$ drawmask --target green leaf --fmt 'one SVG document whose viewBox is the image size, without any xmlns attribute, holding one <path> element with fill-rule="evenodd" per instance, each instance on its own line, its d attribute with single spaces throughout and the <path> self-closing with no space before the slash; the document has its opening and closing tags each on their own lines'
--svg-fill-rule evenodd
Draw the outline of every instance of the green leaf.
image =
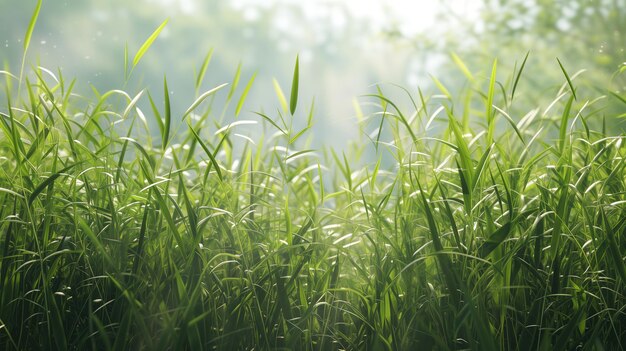
<svg viewBox="0 0 626 351">
<path fill-rule="evenodd" d="M 283 134 L 287 134 L 285 130 L 284 130 L 275 122 L 268 116 L 262 113 L 258 112 L 253 112 L 258 115 L 267 121 L 280 131 Z"/>
<path fill-rule="evenodd" d="M 29 24 L 27 30 L 25 34 L 23 46 L 24 50 L 24 56 L 30 44 L 31 38 L 37 21 L 38 17 L 42 4 L 42 0 L 39 0 L 34 11 Z"/>
<path fill-rule="evenodd" d="M 256 72 L 255 72 L 250 79 L 247 84 L 240 98 L 236 107 L 235 116 L 238 116 L 240 112 L 245 100 L 254 81 L 256 76 Z"/>
<path fill-rule="evenodd" d="M 473 184 L 472 185 L 472 190 L 476 190 L 480 177 L 484 170 L 490 155 L 493 148 L 494 144 L 491 144 L 483 154 L 474 172 L 474 177 L 472 180 Z"/>
<path fill-rule="evenodd" d="M 576 96 L 575 90 L 572 83 L 570 78 L 563 66 L 561 62 L 558 58 L 556 58 L 559 65 L 564 75 L 571 90 L 573 96 L 575 101 L 577 99 Z"/>
<path fill-rule="evenodd" d="M 459 289 L 458 277 L 454 272 L 454 268 L 449 256 L 446 255 L 444 247 L 442 243 L 440 233 L 438 228 L 437 221 L 434 216 L 430 203 L 426 197 L 425 193 L 417 177 L 415 177 L 415 182 L 418 188 L 425 216 L 427 221 L 430 234 L 434 248 L 437 253 L 436 258 L 439 263 L 445 279 L 447 286 L 455 301 L 458 301 L 459 296 L 458 295 Z"/>
<path fill-rule="evenodd" d="M 285 112 L 287 112 L 287 102 L 284 94 L 277 80 L 273 78 L 273 85 L 275 92 L 277 96 L 282 109 Z"/>
<path fill-rule="evenodd" d="M 474 79 L 472 74 L 468 68 L 458 55 L 452 51 L 451 56 L 454 62 L 457 66 L 467 78 L 468 80 L 473 81 L 473 79 Z"/>
<path fill-rule="evenodd" d="M 572 105 L 573 101 L 576 98 L 572 95 L 568 100 L 565 107 L 560 121 L 559 136 L 559 150 L 562 154 L 564 152 L 565 144 L 567 133 L 567 125 Z"/>
<path fill-rule="evenodd" d="M 168 87 L 166 79 L 164 75 L 164 107 L 165 109 L 164 114 L 165 120 L 163 125 L 162 138 L 162 147 L 163 151 L 167 147 L 171 125 L 171 114 L 170 99 Z"/>
<path fill-rule="evenodd" d="M 160 113 L 154 101 L 151 97 L 150 93 L 148 91 L 148 97 L 151 107 L 154 116 L 157 123 L 157 125 L 161 134 L 164 134 L 165 130 L 164 122 L 163 121 Z"/>
<path fill-rule="evenodd" d="M 509 99 L 513 100 L 514 95 L 520 78 L 523 70 L 527 61 L 530 52 L 529 50 L 526 54 L 514 81 L 513 88 L 512 86 L 511 98 Z"/>
<path fill-rule="evenodd" d="M 502 226 L 492 233 L 489 237 L 478 249 L 478 253 L 480 257 L 486 257 L 506 239 L 511 231 L 512 227 L 511 222 L 508 222 Z"/>
<path fill-rule="evenodd" d="M 294 71 L 291 90 L 290 101 L 290 111 L 292 115 L 294 114 L 297 106 L 298 93 L 299 79 L 299 58 L 297 55 Z"/>
<path fill-rule="evenodd" d="M 70 169 L 76 166 L 78 164 L 77 163 L 66 167 L 55 173 L 50 176 L 39 184 L 33 191 L 29 197 L 28 201 L 29 207 L 33 203 L 36 198 L 45 188 L 51 184 L 60 176 L 65 172 Z"/>
<path fill-rule="evenodd" d="M 431 77 L 431 78 L 439 90 L 445 95 L 448 100 L 452 100 L 452 96 L 451 94 L 448 90 L 436 77 L 432 76 Z"/>
<path fill-rule="evenodd" d="M 169 19 L 165 19 L 161 24 L 148 38 L 142 45 L 134 57 L 133 62 L 133 68 L 137 65 L 140 60 L 156 39 L 160 33 L 164 28 L 168 22 Z"/>
<path fill-rule="evenodd" d="M 207 146 L 202 140 L 195 130 L 194 130 L 192 126 L 188 124 L 189 128 L 197 142 L 198 142 L 209 158 L 211 163 L 215 169 L 219 179 L 223 181 L 223 179 L 220 168 L 215 158 Z"/>
<path fill-rule="evenodd" d="M 123 112 L 122 117 L 122 119 L 126 119 L 130 112 L 135 106 L 143 94 L 145 90 L 141 90 L 129 103 L 129 104 L 125 109 Z"/>
<path fill-rule="evenodd" d="M 212 57 L 213 52 L 213 48 L 211 48 L 207 54 L 199 71 L 196 80 L 195 87 L 196 91 L 198 90 L 203 80 Z"/>
<path fill-rule="evenodd" d="M 227 101 L 231 99 L 238 85 L 240 79 L 242 67 L 242 63 L 240 62 L 237 67 L 236 72 L 231 85 L 229 92 L 227 96 Z"/>
<path fill-rule="evenodd" d="M 224 84 L 218 86 L 206 92 L 199 96 L 185 112 L 182 117 L 182 119 L 183 119 L 189 115 L 198 105 L 208 97 L 227 85 L 228 85 L 228 83 L 224 83 Z"/>
<path fill-rule="evenodd" d="M 493 101 L 495 86 L 496 79 L 497 59 L 494 59 L 489 85 L 489 89 L 487 95 L 486 118 L 488 126 L 487 137 L 487 143 L 490 144 L 493 142 L 493 135 L 495 131 L 495 125 L 492 111 L 493 109 Z"/>
</svg>

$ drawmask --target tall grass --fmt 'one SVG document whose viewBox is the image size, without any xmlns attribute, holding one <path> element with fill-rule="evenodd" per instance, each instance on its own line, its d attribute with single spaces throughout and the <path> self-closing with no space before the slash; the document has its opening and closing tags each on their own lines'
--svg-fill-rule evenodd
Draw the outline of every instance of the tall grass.
<svg viewBox="0 0 626 351">
<path fill-rule="evenodd" d="M 275 86 L 282 109 L 273 114 L 258 113 L 258 120 L 223 123 L 221 116 L 238 116 L 254 78 L 242 89 L 228 92 L 226 107 L 213 105 L 212 95 L 227 94 L 223 84 L 189 99 L 189 109 L 181 116 L 171 115 L 166 79 L 162 107 L 148 94 L 115 90 L 84 97 L 73 94 L 73 83 L 40 67 L 21 78 L 2 71 L 7 100 L 0 113 L 0 349 L 200 350 L 205 349 L 398 350 L 427 349 L 613 350 L 626 348 L 626 262 L 626 181 L 624 137 L 603 129 L 603 98 L 578 88 L 561 61 L 554 65 L 564 73 L 562 85 L 550 106 L 516 106 L 516 88 L 524 84 L 523 67 L 505 77 L 495 61 L 487 75 L 469 71 L 456 56 L 469 87 L 457 98 L 436 80 L 443 96 L 407 92 L 408 109 L 388 97 L 381 87 L 366 99 L 377 111 L 362 118 L 363 137 L 349 153 L 308 149 L 303 138 L 312 126 L 313 108 L 297 107 L 299 74 L 297 59 L 288 103 L 277 81 Z M 265 130 L 263 137 L 252 139 L 237 132 L 240 125 L 255 122 Z M 377 161 L 361 167 L 356 160 L 366 152 L 376 152 Z M 194 84 L 200 87 L 212 54 L 208 55 Z M 308 118 L 303 130 L 292 129 L 294 118 Z M 160 136 L 152 138 L 150 124 L 158 125 Z M 238 99 L 234 109 L 228 107 L 231 99 Z"/>
</svg>

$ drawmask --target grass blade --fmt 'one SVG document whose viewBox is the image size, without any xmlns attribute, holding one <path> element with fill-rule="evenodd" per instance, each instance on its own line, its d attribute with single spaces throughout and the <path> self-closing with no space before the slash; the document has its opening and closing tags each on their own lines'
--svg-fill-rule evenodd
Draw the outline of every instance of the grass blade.
<svg viewBox="0 0 626 351">
<path fill-rule="evenodd" d="M 576 99 L 576 93 L 571 80 L 569 76 L 566 71 L 561 62 L 558 58 L 556 58 L 559 65 L 564 75 L 571 90 L 571 91 L 575 101 Z"/>
<path fill-rule="evenodd" d="M 142 45 L 134 57 L 132 65 L 133 69 L 137 65 L 146 52 L 150 47 L 167 24 L 169 20 L 168 18 L 162 22 L 148 38 Z"/>
<path fill-rule="evenodd" d="M 510 100 L 513 100 L 516 89 L 522 73 L 528 58 L 530 51 L 527 51 L 527 52 L 522 63 L 514 81 L 513 88 L 512 86 L 511 96 Z"/>
<path fill-rule="evenodd" d="M 79 164 L 75 163 L 62 169 L 59 171 L 53 174 L 40 183 L 32 192 L 28 199 L 28 204 L 31 205 L 39 194 L 48 186 L 54 182 L 57 178 L 67 171 Z"/>
<path fill-rule="evenodd" d="M 28 50 L 31 40 L 32 35 L 39 15 L 42 4 L 42 0 L 38 0 L 37 4 L 33 13 L 26 32 L 25 34 L 24 41 L 23 45 L 24 55 L 26 55 L 26 51 Z"/>
<path fill-rule="evenodd" d="M 165 120 L 163 124 L 162 145 L 162 149 L 165 150 L 167 146 L 169 140 L 169 136 L 171 125 L 171 114 L 170 99 L 168 87 L 166 78 L 164 75 L 164 110 L 164 116 Z"/>
<path fill-rule="evenodd" d="M 286 113 L 288 110 L 287 102 L 284 94 L 277 80 L 273 78 L 273 86 L 278 99 L 281 106 L 282 111 Z"/>
<path fill-rule="evenodd" d="M 20 71 L 18 86 L 18 94 L 21 90 L 21 87 L 24 69 L 27 53 L 35 26 L 39 15 L 42 4 L 42 0 L 38 0 L 37 4 L 31 18 L 29 25 L 25 34 L 23 46 L 23 50 L 22 61 Z"/>
<path fill-rule="evenodd" d="M 207 69 L 211 60 L 213 52 L 213 48 L 211 48 L 204 59 L 203 63 L 197 75 L 195 86 L 196 94 L 200 87 L 204 78 L 206 74 Z"/>
<path fill-rule="evenodd" d="M 478 248 L 478 255 L 483 258 L 487 257 L 490 253 L 494 250 L 508 237 L 511 232 L 512 228 L 511 222 L 507 222 L 490 235 L 488 239 Z"/>
<path fill-rule="evenodd" d="M 206 92 L 199 96 L 185 112 L 182 117 L 181 119 L 185 119 L 194 109 L 208 97 L 215 93 L 219 90 L 227 85 L 228 85 L 228 83 L 224 83 Z"/>
<path fill-rule="evenodd" d="M 189 129 L 192 133 L 193 136 L 197 142 L 198 142 L 209 158 L 211 163 L 215 169 L 219 179 L 223 181 L 223 179 L 220 168 L 215 158 L 207 146 L 202 140 L 200 137 L 190 124 L 188 124 Z"/>
<path fill-rule="evenodd" d="M 256 72 L 255 72 L 250 79 L 247 84 L 240 98 L 236 107 L 235 114 L 236 118 L 238 116 L 249 92 L 254 81 L 256 77 Z"/>
<path fill-rule="evenodd" d="M 473 75 L 465 64 L 461 59 L 456 53 L 453 52 L 450 54 L 454 62 L 461 71 L 466 77 L 469 81 L 473 81 L 474 79 Z"/>
<path fill-rule="evenodd" d="M 487 136 L 487 143 L 490 145 L 493 141 L 493 137 L 495 130 L 495 125 L 493 113 L 493 100 L 495 91 L 496 75 L 497 63 L 497 59 L 494 59 L 490 78 L 488 91 L 487 95 L 486 112 L 486 119 L 488 127 Z"/>
<path fill-rule="evenodd" d="M 290 99 L 290 112 L 292 116 L 295 112 L 297 105 L 298 96 L 299 78 L 299 57 L 297 56 L 294 70 L 291 90 Z"/>
</svg>

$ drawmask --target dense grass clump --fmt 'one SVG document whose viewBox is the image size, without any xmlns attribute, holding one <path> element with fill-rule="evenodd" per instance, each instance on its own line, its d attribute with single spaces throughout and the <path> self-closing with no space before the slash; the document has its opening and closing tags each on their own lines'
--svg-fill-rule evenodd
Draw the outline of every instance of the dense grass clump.
<svg viewBox="0 0 626 351">
<path fill-rule="evenodd" d="M 72 94 L 72 86 L 45 69 L 37 69 L 16 91 L 16 77 L 5 71 L 7 102 L 2 106 L 0 132 L 0 349 L 200 350 L 205 349 L 399 350 L 424 349 L 616 350 L 626 348 L 626 263 L 626 177 L 624 136 L 603 131 L 603 119 L 600 98 L 584 100 L 584 91 L 575 91 L 569 76 L 550 106 L 516 105 L 515 91 L 521 71 L 499 84 L 494 63 L 492 75 L 484 81 L 469 75 L 469 87 L 458 100 L 437 82 L 444 95 L 409 94 L 410 112 L 404 112 L 380 90 L 368 99 L 378 112 L 363 117 L 362 128 L 378 127 L 351 153 L 341 155 L 329 150 L 310 151 L 300 139 L 307 131 L 292 130 L 291 121 L 297 106 L 297 66 L 289 105 L 280 94 L 283 108 L 276 116 L 258 114 L 266 135 L 255 140 L 236 134 L 239 122 L 221 125 L 214 111 L 234 112 L 212 106 L 211 96 L 227 93 L 217 88 L 199 95 L 183 116 L 172 116 L 165 82 L 164 106 L 159 107 L 147 93 L 130 96 L 118 90 L 85 98 Z M 355 158 L 372 149 L 378 161 L 358 167 Z M 156 123 L 161 134 L 153 139 L 148 123 Z M 249 88 L 244 90 L 234 113 L 238 115 Z M 139 109 L 140 102 L 149 102 L 150 112 Z"/>
</svg>

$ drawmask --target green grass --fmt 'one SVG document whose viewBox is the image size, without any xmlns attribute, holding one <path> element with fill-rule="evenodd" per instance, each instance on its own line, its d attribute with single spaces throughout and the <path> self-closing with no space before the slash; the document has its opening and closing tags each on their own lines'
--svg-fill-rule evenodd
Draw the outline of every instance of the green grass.
<svg viewBox="0 0 626 351">
<path fill-rule="evenodd" d="M 0 349 L 199 350 L 205 349 L 394 350 L 431 349 L 518 350 L 613 350 L 626 348 L 626 173 L 624 135 L 613 135 L 604 128 L 603 99 L 579 88 L 561 61 L 553 63 L 565 75 L 550 106 L 519 105 L 515 99 L 523 95 L 523 67 L 505 77 L 495 61 L 483 72 L 470 72 L 456 54 L 453 58 L 468 80 L 467 89 L 455 97 L 435 79 L 444 96 L 407 92 L 407 109 L 384 94 L 382 86 L 365 100 L 375 107 L 362 121 L 363 136 L 350 151 L 311 150 L 304 139 L 311 128 L 314 110 L 298 103 L 299 64 L 297 58 L 288 102 L 276 80 L 273 85 L 282 109 L 273 114 L 258 113 L 257 123 L 265 132 L 253 140 L 236 133 L 243 119 L 228 125 L 222 118 L 239 115 L 255 77 L 241 90 L 232 87 L 224 106 L 214 106 L 213 96 L 227 93 L 223 84 L 189 99 L 189 107 L 180 117 L 171 112 L 166 79 L 162 107 L 146 92 L 131 94 L 118 90 L 81 97 L 72 92 L 74 83 L 39 68 L 18 78 L 3 70 L 5 99 L 0 114 Z M 200 87 L 211 57 L 209 52 L 194 82 Z M 377 162 L 363 165 L 357 161 L 366 153 L 375 153 Z M 292 121 L 300 117 L 308 120 L 304 129 L 294 130 Z M 147 43 L 135 57 L 133 67 L 149 47 Z M 152 138 L 150 126 L 156 124 L 161 135 Z"/>
</svg>

